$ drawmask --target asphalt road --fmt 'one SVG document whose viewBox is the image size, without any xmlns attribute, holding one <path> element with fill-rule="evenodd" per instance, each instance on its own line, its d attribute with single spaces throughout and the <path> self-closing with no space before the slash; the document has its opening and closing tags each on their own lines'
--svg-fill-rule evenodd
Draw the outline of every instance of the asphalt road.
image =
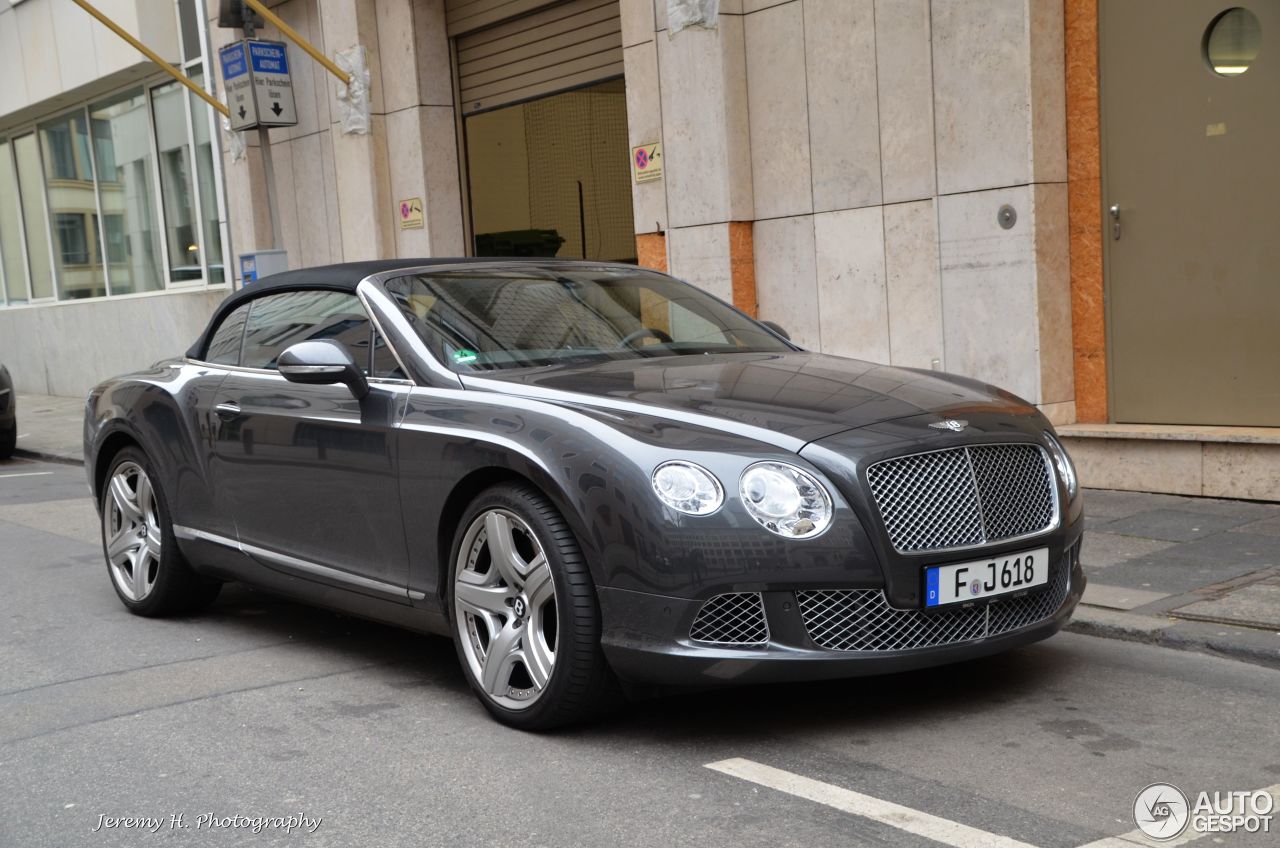
<svg viewBox="0 0 1280 848">
<path fill-rule="evenodd" d="M 939 670 L 858 681 L 721 691 L 643 702 L 591 727 L 541 736 L 510 731 L 490 721 L 466 688 L 450 644 L 229 587 L 211 611 L 197 618 L 153 622 L 128 615 L 109 586 L 97 539 L 96 518 L 79 468 L 16 461 L 0 467 L 0 846 L 291 845 L 326 846 L 822 846 L 1015 845 L 1072 848 L 1133 831 L 1133 797 L 1150 782 L 1167 781 L 1187 791 L 1256 789 L 1280 784 L 1280 672 L 1213 657 L 1069 634 L 1003 656 Z M 319 817 L 315 830 L 195 829 L 199 817 Z M 100 816 L 153 816 L 163 821 L 158 832 L 100 826 Z M 1275 845 L 1272 835 L 1200 837 L 1198 845 Z M 877 809 L 880 800 L 911 810 Z"/>
</svg>

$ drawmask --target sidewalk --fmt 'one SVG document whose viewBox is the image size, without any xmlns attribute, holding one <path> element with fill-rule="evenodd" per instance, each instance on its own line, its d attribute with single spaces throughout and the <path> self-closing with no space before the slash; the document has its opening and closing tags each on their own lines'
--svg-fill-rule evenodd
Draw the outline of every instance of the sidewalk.
<svg viewBox="0 0 1280 848">
<path fill-rule="evenodd" d="M 83 427 L 85 403 L 83 398 L 70 398 L 18 393 L 16 397 L 18 424 L 17 452 L 22 455 L 63 463 L 83 464 Z"/>
<path fill-rule="evenodd" d="M 1090 583 L 1069 629 L 1088 634 L 1218 654 L 1280 668 L 1280 504 L 1239 501 L 1091 489 L 1086 491 L 1086 537 L 1081 557 Z M 19 422 L 18 451 L 25 455 L 53 461 L 82 464 L 83 400 L 22 394 L 17 397 Z"/>
</svg>

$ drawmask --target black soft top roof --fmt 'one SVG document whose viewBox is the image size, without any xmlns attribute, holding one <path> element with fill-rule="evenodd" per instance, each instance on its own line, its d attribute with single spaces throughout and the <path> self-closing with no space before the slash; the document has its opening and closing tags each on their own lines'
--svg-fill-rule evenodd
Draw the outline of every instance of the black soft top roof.
<svg viewBox="0 0 1280 848">
<path fill-rule="evenodd" d="M 203 332 L 185 355 L 194 359 L 202 359 L 213 331 L 229 313 L 245 302 L 268 293 L 304 289 L 326 289 L 354 294 L 360 281 L 373 274 L 423 266 L 471 264 L 479 266 L 512 262 L 539 264 L 550 261 L 524 258 L 399 258 L 345 263 L 286 271 L 265 277 L 231 294 L 218 306 Z"/>
</svg>

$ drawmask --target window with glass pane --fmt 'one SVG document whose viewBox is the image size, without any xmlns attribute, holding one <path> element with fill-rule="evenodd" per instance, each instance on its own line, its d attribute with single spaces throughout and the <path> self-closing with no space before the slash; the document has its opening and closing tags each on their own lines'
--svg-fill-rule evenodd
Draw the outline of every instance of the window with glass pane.
<svg viewBox="0 0 1280 848">
<path fill-rule="evenodd" d="M 62 300 L 106 295 L 105 276 L 97 255 L 97 231 L 90 229 L 96 219 L 97 205 L 87 120 L 83 110 L 40 125 L 39 133 L 45 166 L 46 194 L 54 237 L 54 258 L 57 272 L 58 294 Z M 28 227 L 33 220 L 27 217 Z"/>
<path fill-rule="evenodd" d="M 178 6 L 184 62 L 200 58 L 203 53 L 203 46 L 200 39 L 198 22 L 199 14 L 197 7 L 196 0 L 178 0 Z"/>
<path fill-rule="evenodd" d="M 9 143 L 0 140 L 0 257 L 2 261 L 3 281 L 9 304 L 25 302 L 27 298 L 26 279 L 18 201 L 17 183 Z"/>
<path fill-rule="evenodd" d="M 44 182 L 39 151 L 34 133 L 13 140 L 17 172 L 21 214 L 25 225 L 25 233 L 32 294 L 35 299 L 52 298 L 54 294 L 53 272 L 51 263 L 49 233 L 44 203 Z"/>
<path fill-rule="evenodd" d="M 197 174 L 206 259 L 209 266 L 209 283 L 214 284 L 225 282 L 225 276 L 221 237 L 221 227 L 210 128 L 210 108 L 194 94 L 190 94 L 195 143 Z M 198 84 L 202 84 L 202 72 L 196 68 L 189 76 Z"/>
<path fill-rule="evenodd" d="M 174 82 L 152 89 L 152 102 L 160 172 L 165 237 L 168 248 L 169 276 L 174 281 L 200 280 L 202 276 L 197 227 L 198 222 L 192 183 L 191 144 L 183 87 Z"/>
<path fill-rule="evenodd" d="M 320 339 L 334 339 L 344 344 L 367 373 L 370 359 L 371 324 L 357 296 L 338 292 L 324 291 L 298 291 L 265 296 L 254 300 L 247 321 L 240 364 L 244 367 L 274 369 L 278 355 L 291 345 L 302 341 Z"/>
<path fill-rule="evenodd" d="M 164 288 L 159 227 L 156 215 L 152 152 L 146 102 L 142 88 L 138 88 L 90 106 L 90 122 L 99 178 L 98 189 L 102 211 L 108 279 L 113 294 L 153 291 Z"/>
</svg>

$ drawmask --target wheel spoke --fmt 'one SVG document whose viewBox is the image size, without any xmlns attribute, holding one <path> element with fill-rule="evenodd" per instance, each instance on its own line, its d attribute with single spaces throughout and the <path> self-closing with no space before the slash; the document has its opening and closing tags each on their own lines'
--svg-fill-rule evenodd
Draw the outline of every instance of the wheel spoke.
<svg viewBox="0 0 1280 848">
<path fill-rule="evenodd" d="M 135 535 L 130 532 L 131 528 L 126 524 L 107 542 L 107 556 L 113 563 L 117 562 L 121 555 L 125 554 L 137 546 L 138 541 Z"/>
<path fill-rule="evenodd" d="M 132 558 L 132 565 L 131 584 L 133 588 L 135 600 L 140 600 L 147 595 L 147 580 L 150 567 L 150 560 L 140 547 Z"/>
<path fill-rule="evenodd" d="M 490 643 L 484 661 L 482 685 L 485 690 L 495 696 L 505 696 L 509 685 L 512 668 L 519 657 L 517 649 L 525 630 L 524 626 L 513 626 L 509 622 Z"/>
<path fill-rule="evenodd" d="M 508 586 L 517 589 L 522 585 L 521 568 L 523 562 L 515 549 L 510 519 L 500 513 L 493 511 L 485 516 L 486 535 L 492 563 Z"/>
<path fill-rule="evenodd" d="M 526 669 L 535 687 L 540 690 L 545 686 L 550 676 L 554 660 L 554 654 L 548 649 L 542 634 L 532 626 L 526 629 L 526 634 L 523 640 L 523 658 Z"/>
<path fill-rule="evenodd" d="M 459 573 L 455 588 L 455 600 L 470 611 L 479 614 L 509 615 L 509 610 L 506 604 L 507 599 L 513 597 L 514 593 L 511 589 L 504 587 L 482 585 L 479 581 L 484 577 L 473 572 L 464 571 Z"/>
<path fill-rule="evenodd" d="M 529 571 L 525 578 L 524 591 L 531 608 L 537 609 L 547 600 L 554 597 L 554 586 L 550 568 L 545 559 L 540 555 L 535 561 L 537 565 Z"/>
<path fill-rule="evenodd" d="M 129 490 L 124 475 L 117 475 L 111 479 L 110 490 L 113 501 L 121 513 L 126 522 L 132 524 L 141 522 L 143 518 L 141 511 L 137 503 L 135 493 Z"/>
<path fill-rule="evenodd" d="M 143 521 L 153 527 L 156 523 L 156 519 L 153 501 L 153 494 L 152 485 L 145 474 L 139 473 L 137 479 L 135 494 L 135 503 Z"/>
<path fill-rule="evenodd" d="M 144 540 L 144 548 L 147 554 L 159 564 L 161 554 L 161 541 L 158 529 L 149 530 Z"/>
</svg>

